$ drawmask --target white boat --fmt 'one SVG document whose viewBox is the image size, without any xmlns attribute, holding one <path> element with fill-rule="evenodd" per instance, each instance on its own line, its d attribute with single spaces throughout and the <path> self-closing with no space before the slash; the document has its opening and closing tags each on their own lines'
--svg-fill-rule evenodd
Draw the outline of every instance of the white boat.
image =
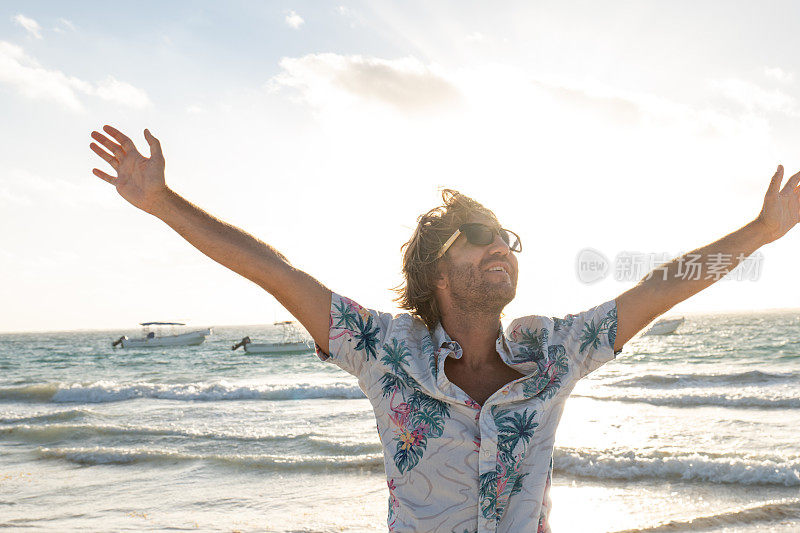
<svg viewBox="0 0 800 533">
<path fill-rule="evenodd" d="M 643 335 L 661 335 L 670 334 L 674 332 L 684 323 L 685 319 L 683 316 L 678 318 L 670 319 L 662 319 L 653 324 Z"/>
<path fill-rule="evenodd" d="M 301 332 L 292 321 L 275 322 L 274 325 L 281 327 L 281 341 L 274 343 L 253 343 L 249 336 L 245 337 L 238 343 L 232 346 L 232 350 L 237 350 L 240 346 L 244 348 L 245 352 L 250 353 L 287 354 L 296 354 L 307 353 L 314 350 L 313 342 L 304 338 Z"/>
<path fill-rule="evenodd" d="M 192 346 L 202 344 L 207 336 L 212 335 L 212 329 L 208 328 L 180 333 L 175 333 L 175 326 L 185 326 L 185 323 L 169 322 L 146 322 L 140 324 L 143 328 L 143 336 L 140 338 L 135 338 L 131 339 L 126 336 L 121 337 L 112 343 L 112 347 L 120 346 L 123 348 L 140 348 L 159 347 L 182 346 Z M 171 327 L 170 334 L 163 334 L 161 329 L 167 326 Z M 154 330 L 159 330 L 159 334 Z"/>
</svg>

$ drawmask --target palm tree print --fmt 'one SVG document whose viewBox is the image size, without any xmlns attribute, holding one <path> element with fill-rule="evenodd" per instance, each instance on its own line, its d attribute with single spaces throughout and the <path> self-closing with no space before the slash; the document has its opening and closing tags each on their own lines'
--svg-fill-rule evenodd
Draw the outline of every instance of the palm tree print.
<svg viewBox="0 0 800 533">
<path fill-rule="evenodd" d="M 548 343 L 548 330 L 545 328 L 537 328 L 532 330 L 525 328 L 512 332 L 512 338 L 523 347 L 517 356 L 514 357 L 513 362 L 517 363 L 524 362 L 536 362 L 542 372 L 542 363 L 545 358 L 545 348 Z"/>
<path fill-rule="evenodd" d="M 338 329 L 354 330 L 356 326 L 356 319 L 357 313 L 353 308 L 359 304 L 342 297 L 339 302 L 334 303 L 334 307 L 338 315 L 336 323 L 331 327 Z"/>
<path fill-rule="evenodd" d="M 541 399 L 547 400 L 553 397 L 561 387 L 562 383 L 562 379 L 567 373 L 569 369 L 569 360 L 566 354 L 566 350 L 564 346 L 560 344 L 548 345 L 548 354 L 547 363 L 544 369 L 539 376 L 530 378 L 523 383 L 523 394 L 527 397 L 539 396 Z"/>
<path fill-rule="evenodd" d="M 358 330 L 354 335 L 358 342 L 354 350 L 365 350 L 367 361 L 370 357 L 377 358 L 376 347 L 378 340 L 378 336 L 379 330 L 377 326 L 373 326 L 373 318 L 370 314 L 365 323 L 361 315 L 358 315 L 356 325 Z"/>
<path fill-rule="evenodd" d="M 539 395 L 544 399 L 552 398 L 561 387 L 562 379 L 567 373 L 569 365 L 565 347 L 561 344 L 548 344 L 548 330 L 544 328 L 536 328 L 532 330 L 519 327 L 512 332 L 512 337 L 522 348 L 515 360 L 521 362 L 536 361 L 538 369 L 538 375 L 532 376 L 525 380 L 523 386 L 523 394 L 528 398 Z M 561 320 L 560 327 L 564 328 L 564 324 L 571 324 L 572 320 Z"/>
<path fill-rule="evenodd" d="M 553 328 L 554 332 L 558 332 L 562 329 L 567 329 L 572 327 L 574 321 L 575 315 L 568 315 L 562 319 L 563 318 L 552 317 L 554 324 Z"/>
<path fill-rule="evenodd" d="M 395 338 L 391 338 L 391 344 L 385 343 L 383 346 L 384 355 L 380 361 L 390 368 L 396 374 L 405 376 L 411 379 L 408 375 L 403 367 L 408 365 L 407 358 L 411 357 L 411 353 L 404 342 L 400 342 Z"/>
<path fill-rule="evenodd" d="M 581 353 L 590 346 L 594 349 L 600 348 L 601 340 L 601 335 L 605 334 L 610 346 L 614 346 L 617 328 L 617 314 L 615 308 L 610 311 L 595 325 L 594 318 L 589 322 L 585 322 L 581 337 L 581 344 L 579 350 Z"/>
<path fill-rule="evenodd" d="M 498 469 L 486 472 L 480 475 L 479 482 L 479 500 L 483 517 L 491 519 L 494 515 L 497 502 L 497 487 Z"/>
<path fill-rule="evenodd" d="M 530 473 L 521 473 L 522 465 L 527 445 L 531 440 L 538 425 L 534 420 L 537 411 L 528 414 L 527 408 L 521 413 L 510 410 L 499 410 L 493 405 L 492 412 L 498 432 L 497 451 L 497 465 L 495 471 L 482 474 L 479 479 L 479 497 L 482 513 L 485 518 L 494 518 L 499 521 L 503 515 L 510 497 L 521 492 L 523 480 Z M 518 448 L 520 452 L 515 453 Z"/>
<path fill-rule="evenodd" d="M 607 313 L 605 320 L 607 324 L 607 334 L 609 343 L 612 348 L 614 347 L 617 330 L 618 321 L 617 316 L 617 310 L 616 306 Z"/>
<path fill-rule="evenodd" d="M 435 380 L 438 378 L 438 363 L 437 350 L 434 349 L 433 341 L 430 334 L 426 334 L 422 339 L 421 344 L 421 350 L 423 355 L 427 355 L 428 358 L 429 368 Z"/>
<path fill-rule="evenodd" d="M 331 328 L 330 340 L 334 340 L 345 335 L 358 340 L 354 350 L 364 351 L 368 361 L 370 357 L 377 359 L 376 346 L 378 342 L 379 327 L 373 324 L 373 317 L 371 313 L 352 300 L 341 297 L 340 302 L 334 303 L 334 310 L 330 318 Z M 333 330 L 341 330 L 338 334 Z"/>
<path fill-rule="evenodd" d="M 387 343 L 382 346 L 384 354 L 381 360 L 390 370 L 381 377 L 383 397 L 389 397 L 390 418 L 395 426 L 395 437 L 396 449 L 393 459 L 400 473 L 408 472 L 418 464 L 427 446 L 428 439 L 440 437 L 444 430 L 445 421 L 450 415 L 449 406 L 445 403 L 429 396 L 422 391 L 419 385 L 408 373 L 404 367 L 408 365 L 407 359 L 411 354 L 404 341 L 392 340 L 391 344 Z"/>
<path fill-rule="evenodd" d="M 535 427 L 539 424 L 533 421 L 537 411 L 533 411 L 529 416 L 526 408 L 522 413 L 517 412 L 503 411 L 495 412 L 493 406 L 493 415 L 496 421 L 498 432 L 498 442 L 497 446 L 500 453 L 505 453 L 511 455 L 521 440 L 526 444 L 533 438 Z"/>
</svg>

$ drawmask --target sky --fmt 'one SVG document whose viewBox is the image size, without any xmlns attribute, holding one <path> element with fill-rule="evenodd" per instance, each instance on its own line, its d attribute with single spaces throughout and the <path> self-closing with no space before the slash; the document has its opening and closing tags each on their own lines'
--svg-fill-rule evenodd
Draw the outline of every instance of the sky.
<svg viewBox="0 0 800 533">
<path fill-rule="evenodd" d="M 523 239 L 517 297 L 506 309 L 506 317 L 536 314 L 555 316 L 585 310 L 617 296 L 636 283 L 610 276 L 587 285 L 576 274 L 576 256 L 589 247 L 612 261 L 621 253 L 678 255 L 718 239 L 754 219 L 778 162 L 791 174 L 800 170 L 799 89 L 800 4 L 789 1 L 762 3 L 717 1 L 405 2 L 226 2 L 192 1 L 115 3 L 6 0 L 0 3 L 0 284 L 0 332 L 129 328 L 143 321 L 185 320 L 198 325 L 263 324 L 291 317 L 269 294 L 200 254 L 160 221 L 128 205 L 112 187 L 91 174 L 93 166 L 112 172 L 89 149 L 90 133 L 109 123 L 131 136 L 146 155 L 145 126 L 162 141 L 168 185 L 190 201 L 276 247 L 294 264 L 337 292 L 380 311 L 396 311 L 391 288 L 400 282 L 400 246 L 410 237 L 418 216 L 441 202 L 441 188 L 454 188 L 482 202 Z M 800 229 L 762 248 L 758 280 L 722 281 L 674 308 L 669 314 L 799 308 L 795 268 L 800 257 Z"/>
</svg>

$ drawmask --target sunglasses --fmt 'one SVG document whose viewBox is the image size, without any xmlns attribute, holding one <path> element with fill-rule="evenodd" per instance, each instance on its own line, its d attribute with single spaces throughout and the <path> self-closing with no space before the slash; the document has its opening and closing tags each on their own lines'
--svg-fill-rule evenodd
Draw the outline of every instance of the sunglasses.
<svg viewBox="0 0 800 533">
<path fill-rule="evenodd" d="M 481 246 L 486 246 L 494 242 L 495 234 L 499 234 L 500 238 L 508 245 L 511 251 L 517 252 L 521 252 L 521 242 L 519 236 L 515 233 L 504 228 L 496 229 L 481 223 L 467 223 L 460 226 L 453 234 L 443 245 L 436 258 L 441 258 L 455 241 L 460 234 L 464 234 L 470 244 Z"/>
</svg>

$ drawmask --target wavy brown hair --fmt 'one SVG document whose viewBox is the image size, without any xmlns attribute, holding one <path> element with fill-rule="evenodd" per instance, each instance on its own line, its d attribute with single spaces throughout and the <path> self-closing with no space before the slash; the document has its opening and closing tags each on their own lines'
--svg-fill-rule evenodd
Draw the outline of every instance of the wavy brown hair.
<svg viewBox="0 0 800 533">
<path fill-rule="evenodd" d="M 441 313 L 435 297 L 434 287 L 438 276 L 438 260 L 436 256 L 444 243 L 461 225 L 468 222 L 472 215 L 478 214 L 487 216 L 497 223 L 494 213 L 475 200 L 452 189 L 443 189 L 442 194 L 443 203 L 417 218 L 418 224 L 410 240 L 400 248 L 404 251 L 402 270 L 404 277 L 404 282 L 394 289 L 399 294 L 395 300 L 401 307 L 423 320 L 429 330 L 433 330 L 441 318 Z M 447 260 L 445 255 L 441 260 Z"/>
</svg>

